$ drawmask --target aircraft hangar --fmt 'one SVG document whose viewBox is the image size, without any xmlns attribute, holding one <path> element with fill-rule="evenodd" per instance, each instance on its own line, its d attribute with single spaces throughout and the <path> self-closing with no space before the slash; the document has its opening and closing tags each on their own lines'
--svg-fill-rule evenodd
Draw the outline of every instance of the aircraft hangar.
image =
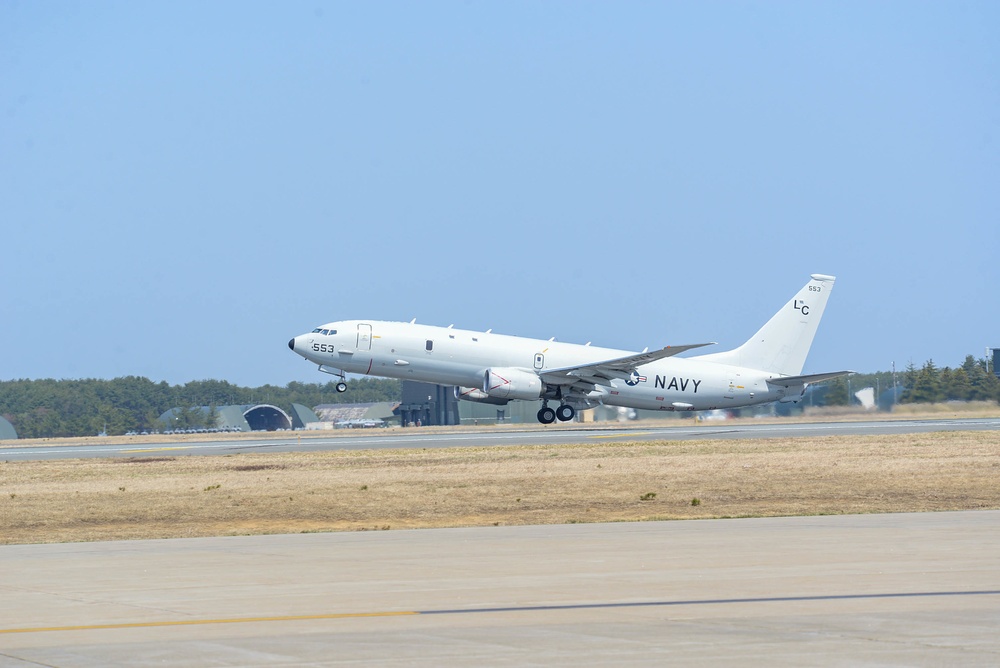
<svg viewBox="0 0 1000 668">
<path fill-rule="evenodd" d="M 306 406 L 292 403 L 290 412 L 269 404 L 215 406 L 216 418 L 214 428 L 222 430 L 243 431 L 269 431 L 303 429 L 306 424 L 319 421 L 314 412 Z M 158 419 L 168 426 L 175 423 L 179 423 L 185 410 L 200 412 L 206 421 L 213 407 L 201 406 L 188 409 L 176 407 L 164 412 Z"/>
</svg>

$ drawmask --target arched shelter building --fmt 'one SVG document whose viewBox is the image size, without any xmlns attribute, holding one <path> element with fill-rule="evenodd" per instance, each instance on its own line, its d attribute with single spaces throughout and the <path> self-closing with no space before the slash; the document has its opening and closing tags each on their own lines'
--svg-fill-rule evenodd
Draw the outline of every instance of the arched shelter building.
<svg viewBox="0 0 1000 668">
<path fill-rule="evenodd" d="M 279 407 L 268 404 L 255 404 L 253 405 L 232 405 L 215 407 L 215 422 L 211 427 L 219 430 L 238 431 L 269 431 L 303 429 L 307 423 L 319 421 L 312 410 L 300 404 L 293 404 L 289 413 Z M 182 428 L 189 426 L 182 423 L 185 412 L 197 412 L 201 414 L 201 423 L 208 424 L 213 407 L 202 406 L 188 409 L 177 407 L 171 409 L 162 414 L 159 419 L 168 430 L 173 429 L 172 425 Z"/>
</svg>

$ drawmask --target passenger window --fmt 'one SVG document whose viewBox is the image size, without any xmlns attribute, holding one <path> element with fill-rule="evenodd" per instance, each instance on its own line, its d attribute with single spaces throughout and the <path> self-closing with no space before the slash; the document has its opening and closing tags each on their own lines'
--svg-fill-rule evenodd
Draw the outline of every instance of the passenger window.
<svg viewBox="0 0 1000 668">
<path fill-rule="evenodd" d="M 432 351 L 433 347 L 433 341 L 431 340 L 427 340 L 426 343 L 426 350 L 428 351 Z"/>
</svg>

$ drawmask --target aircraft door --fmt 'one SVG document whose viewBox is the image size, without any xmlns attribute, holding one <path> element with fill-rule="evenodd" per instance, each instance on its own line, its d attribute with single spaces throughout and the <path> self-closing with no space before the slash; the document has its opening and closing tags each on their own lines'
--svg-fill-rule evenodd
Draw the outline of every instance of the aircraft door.
<svg viewBox="0 0 1000 668">
<path fill-rule="evenodd" d="M 534 357 L 534 368 L 537 370 L 541 370 L 544 365 L 544 353 L 536 353 Z"/>
<path fill-rule="evenodd" d="M 367 351 L 371 349 L 372 327 L 370 324 L 359 324 L 358 327 L 357 350 L 362 351 Z"/>
</svg>

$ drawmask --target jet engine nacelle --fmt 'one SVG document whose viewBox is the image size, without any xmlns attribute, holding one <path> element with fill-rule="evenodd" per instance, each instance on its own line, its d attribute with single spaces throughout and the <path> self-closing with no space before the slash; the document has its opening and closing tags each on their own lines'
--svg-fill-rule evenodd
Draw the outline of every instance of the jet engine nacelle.
<svg viewBox="0 0 1000 668">
<path fill-rule="evenodd" d="M 481 389 L 464 387 L 455 387 L 454 392 L 457 399 L 462 400 L 503 406 L 509 403 L 509 399 L 492 397 Z"/>
<path fill-rule="evenodd" d="M 495 367 L 486 370 L 484 374 L 483 392 L 492 398 L 533 400 L 541 397 L 544 390 L 544 386 L 537 374 L 523 369 Z"/>
</svg>

